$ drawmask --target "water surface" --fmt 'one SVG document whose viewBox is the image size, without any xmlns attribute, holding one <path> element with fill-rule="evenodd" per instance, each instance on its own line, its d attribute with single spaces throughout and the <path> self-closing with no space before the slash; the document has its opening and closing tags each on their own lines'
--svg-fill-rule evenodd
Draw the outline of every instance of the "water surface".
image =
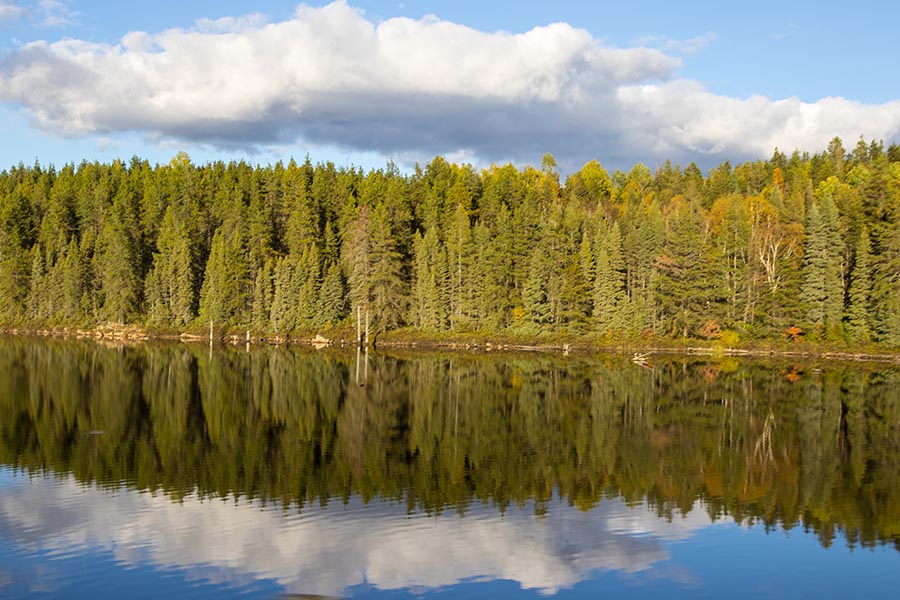
<svg viewBox="0 0 900 600">
<path fill-rule="evenodd" d="M 352 597 L 426 597 L 767 596 L 892 596 L 900 581 L 900 371 L 892 366 L 656 357 L 648 370 L 619 357 L 566 358 L 546 355 L 369 354 L 263 348 L 250 350 L 179 345 L 120 346 L 16 339 L 0 341 L 0 597 L 189 597 L 317 595 Z"/>
</svg>

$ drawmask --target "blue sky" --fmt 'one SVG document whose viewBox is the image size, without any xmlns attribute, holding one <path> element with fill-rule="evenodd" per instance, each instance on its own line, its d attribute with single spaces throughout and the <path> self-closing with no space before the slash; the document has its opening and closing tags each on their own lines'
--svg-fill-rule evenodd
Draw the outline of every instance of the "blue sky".
<svg viewBox="0 0 900 600">
<path fill-rule="evenodd" d="M 667 158 L 709 167 L 725 159 L 735 161 L 770 156 L 773 149 L 820 151 L 835 134 L 851 148 L 860 135 L 889 142 L 900 140 L 900 79 L 895 76 L 899 44 L 892 29 L 900 14 L 893 2 L 730 2 L 541 2 L 407 1 L 287 2 L 188 1 L 138 4 L 106 1 L 0 0 L 0 168 L 20 162 L 64 163 L 138 155 L 162 163 L 184 149 L 197 161 L 241 159 L 266 163 L 295 156 L 372 167 L 392 159 L 406 166 L 438 155 L 483 166 L 492 162 L 538 163 L 543 152 L 553 152 L 564 170 L 573 170 L 594 157 L 612 168 L 627 168 L 638 160 L 652 166 Z"/>
</svg>

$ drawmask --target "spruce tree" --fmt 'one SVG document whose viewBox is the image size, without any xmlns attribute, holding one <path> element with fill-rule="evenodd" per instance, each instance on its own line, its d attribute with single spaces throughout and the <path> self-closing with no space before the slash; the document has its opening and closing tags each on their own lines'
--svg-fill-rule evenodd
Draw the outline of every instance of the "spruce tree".
<svg viewBox="0 0 900 600">
<path fill-rule="evenodd" d="M 614 222 L 608 231 L 602 226 L 598 229 L 596 243 L 596 274 L 593 287 L 593 316 L 598 330 L 602 332 L 621 330 L 626 327 L 627 299 L 625 287 L 625 267 L 622 255 L 622 242 L 618 222 Z"/>
<path fill-rule="evenodd" d="M 248 285 L 243 240 L 239 226 L 233 223 L 227 223 L 219 227 L 214 234 L 200 295 L 199 317 L 202 324 L 210 323 L 231 325 L 242 322 L 246 315 Z"/>
<path fill-rule="evenodd" d="M 869 324 L 870 302 L 872 287 L 871 273 L 872 269 L 871 258 L 871 246 L 867 228 L 863 226 L 856 248 L 853 267 L 850 278 L 849 299 L 846 316 L 848 330 L 855 341 L 869 341 L 871 328 Z"/>
<path fill-rule="evenodd" d="M 369 302 L 372 322 L 382 331 L 398 326 L 402 321 L 407 302 L 406 286 L 403 277 L 402 256 L 397 248 L 397 242 L 389 220 L 385 204 L 380 204 L 373 212 L 369 230 L 370 251 L 369 256 Z"/>
<path fill-rule="evenodd" d="M 169 206 L 165 213 L 157 242 L 157 251 L 153 256 L 153 262 L 145 284 L 148 317 L 151 323 L 181 326 L 193 320 L 196 308 L 191 250 L 185 221 L 180 217 L 174 206 Z"/>
<path fill-rule="evenodd" d="M 818 203 L 812 203 L 807 215 L 805 243 L 804 248 L 803 282 L 800 292 L 800 299 L 805 307 L 806 322 L 821 336 L 833 339 L 839 335 L 842 310 L 843 291 L 841 283 L 839 260 L 834 249 L 833 220 L 833 211 L 826 205 L 825 215 Z"/>
<path fill-rule="evenodd" d="M 714 275 L 710 258 L 711 249 L 703 237 L 703 232 L 699 222 L 700 215 L 686 203 L 676 209 L 671 217 L 663 253 L 657 257 L 656 301 L 660 311 L 659 319 L 666 332 L 674 336 L 686 337 L 701 326 L 710 316 L 708 307 L 714 295 Z"/>
<path fill-rule="evenodd" d="M 339 322 L 345 314 L 345 288 L 340 267 L 337 262 L 328 262 L 320 290 L 318 303 L 320 319 L 323 325 L 333 325 Z"/>
<path fill-rule="evenodd" d="M 458 202 L 451 216 L 448 229 L 445 234 L 448 263 L 449 287 L 448 293 L 449 301 L 450 323 L 451 329 L 459 329 L 470 319 L 474 310 L 474 302 L 475 292 L 473 288 L 470 271 L 472 258 L 474 251 L 472 244 L 472 235 L 468 210 L 464 202 Z"/>
<path fill-rule="evenodd" d="M 140 253 L 134 233 L 125 221 L 114 210 L 102 223 L 94 255 L 95 273 L 99 280 L 100 317 L 107 321 L 123 323 L 133 317 L 138 309 L 142 294 L 143 283 L 140 273 Z"/>
<path fill-rule="evenodd" d="M 446 252 L 438 239 L 437 234 L 432 228 L 423 236 L 417 233 L 414 242 L 414 252 L 415 258 L 412 303 L 413 322 L 421 329 L 431 331 L 445 330 L 449 322 L 449 278 L 447 268 Z"/>
<path fill-rule="evenodd" d="M 295 265 L 296 259 L 289 255 L 275 260 L 273 272 L 273 291 L 271 307 L 271 328 L 275 335 L 283 337 L 289 335 L 294 329 L 298 322 L 297 313 L 297 302 L 299 294 L 299 290 L 297 286 L 298 280 L 295 276 Z"/>
</svg>

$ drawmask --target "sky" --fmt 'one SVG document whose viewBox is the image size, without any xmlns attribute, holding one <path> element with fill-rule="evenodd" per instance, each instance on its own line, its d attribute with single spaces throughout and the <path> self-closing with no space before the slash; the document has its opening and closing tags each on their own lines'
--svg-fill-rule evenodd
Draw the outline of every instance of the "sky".
<svg viewBox="0 0 900 600">
<path fill-rule="evenodd" d="M 900 79 L 896 75 L 897 38 L 893 29 L 900 16 L 900 4 L 862 0 L 855 2 L 610 2 L 433 0 L 308 2 L 216 0 L 142 3 L 65 0 L 0 0 L 0 169 L 21 163 L 61 164 L 136 156 L 164 164 L 183 149 L 197 162 L 242 160 L 263 165 L 296 157 L 378 169 L 391 160 L 405 169 L 438 156 L 483 167 L 492 164 L 540 165 L 543 153 L 553 153 L 562 172 L 573 172 L 590 159 L 623 171 L 639 161 L 653 167 L 667 160 L 710 168 L 725 160 L 736 162 L 770 157 L 774 150 L 821 152 L 836 135 L 851 149 L 859 139 L 900 142 Z"/>
</svg>

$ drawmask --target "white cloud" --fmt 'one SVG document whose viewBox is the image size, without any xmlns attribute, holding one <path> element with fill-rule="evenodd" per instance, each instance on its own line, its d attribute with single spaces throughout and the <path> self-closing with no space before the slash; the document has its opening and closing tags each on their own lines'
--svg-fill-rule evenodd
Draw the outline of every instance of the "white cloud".
<svg viewBox="0 0 900 600">
<path fill-rule="evenodd" d="M 714 32 L 708 32 L 702 35 L 687 39 L 677 39 L 656 35 L 641 36 L 634 40 L 635 45 L 642 46 L 648 46 L 660 49 L 667 52 L 684 55 L 691 55 L 699 53 L 717 40 L 719 35 Z"/>
<path fill-rule="evenodd" d="M 655 39 L 657 47 L 615 48 L 566 23 L 555 23 L 520 34 L 480 31 L 431 16 L 422 19 L 394 18 L 374 23 L 342 0 L 318 9 L 301 4 L 289 20 L 269 23 L 257 15 L 198 22 L 193 29 L 127 33 L 116 46 L 69 39 L 53 43 L 33 42 L 9 54 L 0 65 L 0 101 L 24 107 L 38 128 L 63 136 L 141 132 L 151 140 L 173 140 L 255 150 L 296 142 L 426 160 L 437 154 L 472 156 L 478 162 L 505 160 L 537 161 L 545 151 L 554 153 L 564 170 L 597 156 L 609 164 L 629 165 L 637 161 L 745 158 L 771 155 L 773 148 L 821 150 L 833 136 L 891 139 L 900 126 L 897 104 L 868 105 L 832 97 L 813 103 L 757 97 L 740 99 L 712 94 L 696 82 L 676 79 L 682 60 L 674 55 L 694 53 L 716 38 L 712 33 L 686 41 Z"/>
<path fill-rule="evenodd" d="M 668 577 L 669 542 L 685 539 L 714 524 L 702 506 L 670 520 L 658 517 L 648 505 L 630 506 L 620 500 L 605 500 L 587 514 L 563 502 L 553 505 L 545 516 L 537 519 L 531 510 L 510 508 L 503 516 L 494 508 L 474 505 L 463 518 L 451 513 L 440 516 L 408 514 L 405 505 L 392 506 L 375 501 L 365 506 L 355 497 L 347 506 L 336 502 L 326 510 L 310 507 L 301 512 L 242 499 L 201 499 L 192 494 L 176 503 L 165 496 L 121 489 L 111 492 L 78 483 L 72 476 L 24 476 L 0 486 L 0 531 L 24 550 L 52 555 L 99 548 L 113 552 L 118 562 L 131 565 L 148 561 L 161 567 L 183 569 L 191 577 L 243 584 L 254 578 L 274 578 L 290 592 L 340 595 L 347 588 L 365 583 L 380 589 L 437 588 L 465 581 L 507 579 L 546 595 L 580 582 L 599 569 L 627 573 L 649 572 Z"/>
<path fill-rule="evenodd" d="M 24 4 L 0 0 L 0 23 L 7 21 L 13 21 L 26 18 L 46 27 L 60 27 L 68 25 L 74 22 L 78 13 L 70 8 L 66 0 L 33 0 Z"/>
<path fill-rule="evenodd" d="M 78 14 L 69 7 L 67 0 L 39 0 L 37 4 L 42 17 L 42 22 L 44 26 L 51 27 L 61 27 L 73 23 Z"/>
<path fill-rule="evenodd" d="M 25 15 L 27 11 L 23 8 L 15 3 L 11 2 L 0 1 L 0 22 L 17 20 Z"/>
</svg>

